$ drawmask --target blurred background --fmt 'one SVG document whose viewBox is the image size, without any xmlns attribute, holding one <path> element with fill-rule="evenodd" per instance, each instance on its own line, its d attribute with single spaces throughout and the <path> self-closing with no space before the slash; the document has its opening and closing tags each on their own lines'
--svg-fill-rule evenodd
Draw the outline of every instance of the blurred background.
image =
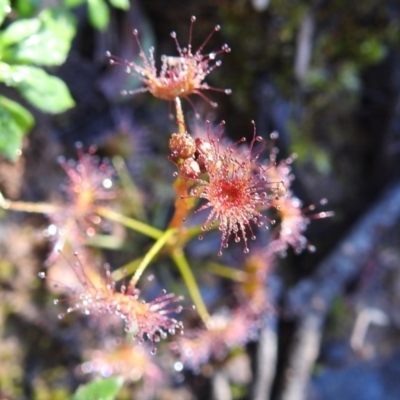
<svg viewBox="0 0 400 400">
<path fill-rule="evenodd" d="M 193 98 L 194 108 L 184 101 L 189 126 L 194 126 L 195 111 L 216 125 L 222 120 L 226 120 L 225 134 L 234 140 L 253 135 L 251 120 L 256 122 L 257 134 L 267 139 L 273 130 L 278 132 L 279 158 L 297 154 L 293 169 L 296 179 L 292 190 L 307 206 L 328 198 L 326 209 L 334 211 L 335 217 L 312 221 L 305 233 L 316 252 L 289 253 L 278 261 L 270 279 L 271 309 L 259 338 L 246 345 L 246 363 L 225 368 L 221 385 L 216 374 L 188 374 L 172 381 L 155 395 L 125 391 L 117 398 L 203 399 L 328 400 L 400 400 L 400 4 L 395 0 L 352 2 L 340 0 L 295 1 L 291 0 L 131 0 L 129 11 L 113 6 L 118 2 L 22 0 L 11 3 L 12 10 L 0 29 L 4 30 L 15 20 L 34 17 L 50 7 L 72 15 L 75 30 L 65 62 L 44 69 L 65 82 L 76 105 L 63 113 L 51 114 L 40 110 L 14 90 L 2 83 L 0 93 L 20 103 L 34 116 L 35 124 L 22 141 L 22 155 L 13 162 L 3 155 L 0 160 L 0 190 L 6 198 L 29 202 L 58 201 L 63 174 L 56 162 L 58 156 L 76 157 L 75 142 L 98 146 L 100 155 L 123 158 L 143 200 L 131 204 L 135 214 L 145 213 L 148 221 L 163 229 L 173 212 L 173 164 L 167 160 L 169 134 L 177 128 L 169 116 L 173 106 L 144 93 L 122 97 L 121 89 L 134 90 L 142 85 L 121 66 L 110 66 L 106 51 L 125 59 L 140 62 L 132 30 L 138 29 L 144 51 L 154 45 L 157 61 L 163 54 L 176 55 L 176 45 L 169 33 L 175 30 L 181 46 L 187 45 L 191 15 L 196 15 L 192 43 L 196 50 L 218 23 L 222 27 L 205 46 L 206 53 L 228 43 L 232 51 L 221 56 L 222 65 L 206 78 L 211 87 L 232 88 L 232 95 L 208 92 L 207 96 L 219 105 L 214 109 L 200 98 Z M 51 303 L 53 296 L 37 278 L 50 248 L 42 234 L 49 222 L 43 215 L 0 211 L 0 399 L 68 399 L 80 384 L 88 380 L 81 367 L 87 343 L 95 340 L 87 336 L 88 324 L 80 317 L 73 325 L 57 319 L 57 310 Z M 113 265 L 122 265 L 142 243 L 139 239 L 121 253 L 106 249 L 105 258 Z M 217 253 L 218 238 L 189 245 L 192 256 Z M 213 278 L 203 278 L 202 285 L 209 288 L 209 296 L 229 296 Z M 235 249 L 226 257 L 235 259 Z M 146 211 L 138 209 L 146 203 Z"/>
</svg>

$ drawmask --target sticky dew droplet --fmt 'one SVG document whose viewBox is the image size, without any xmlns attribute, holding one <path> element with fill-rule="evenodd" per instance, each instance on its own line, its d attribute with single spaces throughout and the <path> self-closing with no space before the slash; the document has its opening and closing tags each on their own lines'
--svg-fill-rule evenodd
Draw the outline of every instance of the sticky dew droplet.
<svg viewBox="0 0 400 400">
<path fill-rule="evenodd" d="M 307 247 L 307 250 L 313 253 L 316 251 L 316 247 L 313 245 L 309 244 Z"/>
<path fill-rule="evenodd" d="M 278 132 L 275 131 L 270 134 L 270 138 L 273 140 L 277 140 L 279 137 L 279 136 Z"/>
</svg>

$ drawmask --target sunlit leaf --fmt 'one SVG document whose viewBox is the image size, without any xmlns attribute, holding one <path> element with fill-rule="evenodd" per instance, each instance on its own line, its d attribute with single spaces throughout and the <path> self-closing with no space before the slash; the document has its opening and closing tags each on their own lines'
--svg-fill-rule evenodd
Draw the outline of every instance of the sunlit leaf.
<svg viewBox="0 0 400 400">
<path fill-rule="evenodd" d="M 14 39 L 15 44 L 2 51 L 2 60 L 12 64 L 31 63 L 48 66 L 60 65 L 64 63 L 70 49 L 72 39 L 76 33 L 75 19 L 68 11 L 59 9 L 46 9 L 39 14 L 38 18 L 23 20 L 14 23 L 9 27 L 19 34 L 19 38 Z M 7 41 L 14 40 L 12 36 L 16 33 L 12 31 L 6 37 Z M 29 34 L 23 34 L 24 24 L 30 29 Z M 13 24 L 18 24 L 15 28 L 11 28 Z M 34 29 L 39 22 L 39 29 Z"/>
<path fill-rule="evenodd" d="M 109 9 L 107 5 L 104 0 L 88 0 L 88 10 L 90 23 L 96 28 L 100 30 L 105 30 L 109 23 Z"/>
<path fill-rule="evenodd" d="M 57 77 L 48 74 L 43 70 L 36 67 L 16 65 L 11 66 L 4 63 L 0 63 L 0 81 L 3 81 L 6 85 L 14 87 L 33 105 L 43 111 L 50 113 L 57 113 L 62 112 L 74 106 L 74 102 L 65 83 Z"/>
<path fill-rule="evenodd" d="M 10 2 L 9 0 L 0 0 L 0 24 L 2 24 L 8 13 L 11 11 Z"/>
<path fill-rule="evenodd" d="M 130 5 L 130 4 L 129 0 L 110 0 L 110 4 L 115 7 L 124 10 L 128 10 Z"/>
<path fill-rule="evenodd" d="M 67 7 L 75 7 L 80 5 L 84 3 L 86 1 L 84 0 L 64 0 L 64 5 Z"/>
<path fill-rule="evenodd" d="M 18 158 L 21 149 L 23 136 L 30 131 L 34 124 L 34 118 L 26 109 L 17 103 L 5 97 L 0 96 L 0 153 L 2 154 L 14 162 Z"/>
<path fill-rule="evenodd" d="M 27 39 L 36 33 L 40 30 L 41 23 L 39 19 L 33 18 L 35 19 L 24 19 L 16 21 L 7 27 L 4 31 L 0 33 L 0 44 L 2 48 L 9 46 Z"/>
<path fill-rule="evenodd" d="M 42 0 L 15 0 L 17 1 L 13 1 L 13 8 L 17 13 L 20 18 L 27 18 L 33 16 L 39 8 L 41 4 Z"/>
<path fill-rule="evenodd" d="M 80 386 L 74 395 L 72 400 L 114 400 L 119 391 L 123 384 L 123 378 L 108 378 L 106 379 L 97 380 L 84 385 Z"/>
</svg>

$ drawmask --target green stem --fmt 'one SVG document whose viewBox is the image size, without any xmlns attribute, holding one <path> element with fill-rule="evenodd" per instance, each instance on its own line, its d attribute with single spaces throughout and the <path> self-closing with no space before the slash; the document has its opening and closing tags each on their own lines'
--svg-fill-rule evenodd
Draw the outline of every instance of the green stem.
<svg viewBox="0 0 400 400">
<path fill-rule="evenodd" d="M 129 207 L 129 211 L 131 211 L 134 216 L 144 220 L 146 215 L 142 199 L 140 195 L 140 192 L 137 188 L 133 179 L 128 171 L 127 167 L 124 160 L 121 156 L 114 156 L 112 160 L 113 164 L 115 168 L 118 173 L 118 176 L 125 193 L 129 199 L 130 206 Z"/>
<path fill-rule="evenodd" d="M 177 118 L 178 132 L 182 134 L 185 133 L 186 129 L 183 112 L 180 99 L 179 97 L 176 97 L 175 100 L 176 116 Z"/>
<path fill-rule="evenodd" d="M 211 318 L 208 312 L 195 279 L 193 275 L 188 262 L 182 250 L 178 249 L 172 253 L 172 258 L 179 270 L 185 282 L 188 289 L 190 295 L 198 312 L 200 317 L 203 321 L 206 326 L 209 326 L 210 318 Z"/>
<path fill-rule="evenodd" d="M 204 232 L 201 228 L 201 225 L 197 225 L 199 226 L 193 226 L 189 228 L 186 229 L 186 234 L 188 239 L 187 239 L 188 241 L 199 235 L 204 234 Z"/>
<path fill-rule="evenodd" d="M 245 282 L 248 275 L 243 271 L 241 271 L 225 265 L 213 262 L 209 262 L 208 264 L 207 262 L 207 268 L 209 271 L 218 275 L 225 278 L 230 279 L 236 282 Z"/>
<path fill-rule="evenodd" d="M 134 273 L 138 268 L 138 267 L 143 259 L 143 257 L 138 257 L 140 258 L 135 259 L 124 265 L 113 271 L 111 275 L 113 281 L 115 282 L 120 280 Z"/>
<path fill-rule="evenodd" d="M 113 221 L 118 222 L 129 228 L 146 236 L 150 237 L 154 239 L 158 239 L 163 236 L 163 231 L 162 231 L 147 224 L 131 218 L 118 213 L 110 209 L 102 207 L 96 207 L 96 213 L 101 216 L 105 218 Z"/>
<path fill-rule="evenodd" d="M 86 239 L 85 244 L 89 246 L 94 247 L 113 250 L 121 250 L 126 243 L 125 240 L 119 237 L 112 235 L 108 235 L 98 234 L 94 236 Z"/>
<path fill-rule="evenodd" d="M 129 286 L 134 288 L 144 271 L 153 259 L 167 242 L 172 235 L 176 233 L 176 229 L 169 229 L 163 233 L 153 245 L 143 258 L 136 270 L 130 282 Z"/>
<path fill-rule="evenodd" d="M 12 201 L 4 198 L 4 197 L 0 191 L 0 207 L 6 210 L 10 210 L 17 211 L 32 213 L 53 214 L 61 211 L 63 207 L 47 203 L 35 203 L 19 201 Z"/>
</svg>

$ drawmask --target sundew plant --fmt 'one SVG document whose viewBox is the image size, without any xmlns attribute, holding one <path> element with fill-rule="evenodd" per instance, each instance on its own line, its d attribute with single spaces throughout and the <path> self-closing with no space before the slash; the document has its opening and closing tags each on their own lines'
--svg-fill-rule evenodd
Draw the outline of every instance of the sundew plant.
<svg viewBox="0 0 400 400">
<path fill-rule="evenodd" d="M 195 42 L 193 33 L 198 27 L 194 15 L 187 23 L 185 38 L 171 32 L 175 53 L 159 55 L 155 47 L 145 48 L 140 29 L 134 29 L 131 39 L 139 50 L 134 62 L 110 51 L 104 54 L 109 70 L 120 70 L 140 83 L 138 88 L 122 90 L 124 95 L 140 99 L 153 96 L 155 102 L 168 102 L 172 118 L 159 139 L 169 150 L 161 155 L 173 172 L 164 178 L 163 184 L 174 197 L 164 221 L 152 223 L 150 206 L 146 208 L 145 191 L 129 172 L 121 156 L 115 153 L 107 159 L 92 146 L 76 142 L 74 156 L 59 155 L 57 168 L 65 176 L 59 183 L 60 196 L 45 202 L 30 202 L 11 199 L 1 193 L 0 205 L 8 213 L 20 212 L 44 215 L 46 227 L 31 235 L 41 236 L 48 242 L 43 264 L 36 270 L 38 291 L 50 293 L 53 302 L 42 306 L 52 309 L 54 329 L 77 335 L 83 349 L 73 366 L 78 382 L 88 381 L 76 391 L 74 399 L 117 398 L 166 398 L 167 388 L 184 385 L 186 377 L 218 375 L 228 362 L 245 354 L 247 344 L 256 342 L 269 316 L 278 312 L 269 291 L 269 279 L 278 259 L 290 254 L 316 250 L 305 235 L 310 220 L 324 218 L 333 214 L 311 206 L 305 207 L 293 191 L 295 154 L 280 158 L 277 143 L 280 132 L 270 132 L 265 138 L 258 134 L 256 121 L 245 121 L 246 130 L 235 135 L 240 138 L 232 141 L 227 133 L 235 129 L 226 114 L 225 120 L 207 120 L 205 110 L 212 110 L 214 117 L 220 111 L 213 95 L 218 94 L 218 99 L 231 95 L 231 89 L 208 83 L 217 68 L 222 74 L 232 54 L 229 44 L 221 43 L 215 50 L 211 45 L 220 39 L 224 28 L 217 25 L 199 43 Z M 151 186 L 153 177 L 150 170 L 146 185 Z M 110 258 L 110 252 L 126 254 Z M 153 190 L 152 206 L 158 202 Z M 112 260 L 125 260 L 115 266 Z M 92 20 L 96 13 L 91 5 Z"/>
</svg>

